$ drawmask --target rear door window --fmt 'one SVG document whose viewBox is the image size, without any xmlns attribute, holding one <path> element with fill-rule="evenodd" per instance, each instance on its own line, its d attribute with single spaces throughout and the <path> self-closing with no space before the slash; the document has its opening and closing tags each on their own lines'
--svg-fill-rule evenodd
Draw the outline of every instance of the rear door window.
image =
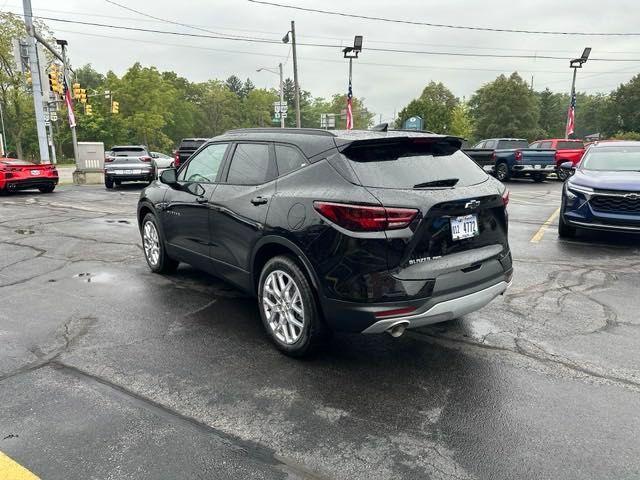
<svg viewBox="0 0 640 480">
<path fill-rule="evenodd" d="M 485 143 L 486 143 L 485 141 L 481 141 L 472 148 L 476 149 L 480 149 L 484 148 Z"/>
<path fill-rule="evenodd" d="M 489 149 L 495 149 L 497 144 L 498 143 L 494 140 L 489 140 L 485 142 L 484 148 Z"/>
<path fill-rule="evenodd" d="M 539 148 L 542 149 L 552 149 L 552 142 L 550 141 L 543 141 L 545 142 L 541 142 Z"/>
<path fill-rule="evenodd" d="M 282 145 L 276 144 L 275 149 L 277 166 L 278 168 L 278 174 L 281 176 L 307 165 L 308 161 L 297 148 L 287 145 Z"/>
<path fill-rule="evenodd" d="M 232 158 L 227 177 L 227 183 L 237 185 L 256 185 L 265 183 L 275 178 L 275 166 L 270 157 L 269 148 L 269 144 L 263 143 L 239 143 L 236 147 Z"/>
<path fill-rule="evenodd" d="M 523 149 L 529 148 L 529 143 L 525 140 L 499 140 L 497 149 L 516 149 L 525 148 Z"/>
<path fill-rule="evenodd" d="M 487 175 L 477 164 L 461 151 L 451 148 L 443 150 L 437 145 L 421 144 L 415 144 L 407 142 L 400 142 L 381 145 L 362 146 L 347 149 L 343 155 L 348 159 L 362 185 L 371 187 L 411 189 L 424 184 L 432 183 L 434 187 L 441 186 L 437 182 L 446 181 L 453 181 L 452 186 L 465 186 L 477 184 L 486 181 Z"/>
</svg>

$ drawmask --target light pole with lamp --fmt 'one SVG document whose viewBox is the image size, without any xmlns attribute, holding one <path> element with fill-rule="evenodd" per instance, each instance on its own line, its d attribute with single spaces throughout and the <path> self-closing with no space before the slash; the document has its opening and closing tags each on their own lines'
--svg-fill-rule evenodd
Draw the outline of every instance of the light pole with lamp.
<svg viewBox="0 0 640 480">
<path fill-rule="evenodd" d="M 280 127 L 285 129 L 285 123 L 283 114 L 282 110 L 282 106 L 284 103 L 283 79 L 283 67 L 282 63 L 279 63 L 279 73 L 271 69 L 264 67 L 258 68 L 255 72 L 267 71 L 274 74 L 279 75 L 279 93 L 281 109 L 280 116 Z"/>
<path fill-rule="evenodd" d="M 353 47 L 345 47 L 343 50 L 344 58 L 349 58 L 348 90 L 347 101 L 347 124 L 346 126 L 347 130 L 353 129 L 352 95 L 352 60 L 359 57 L 358 56 L 362 49 L 363 38 L 360 34 L 354 37 L 354 43 Z"/>
<path fill-rule="evenodd" d="M 296 121 L 296 127 L 300 129 L 301 125 L 300 98 L 297 64 L 296 39 L 295 28 L 295 22 L 291 20 L 291 30 L 286 33 L 282 40 L 285 44 L 289 42 L 289 36 L 291 33 L 292 53 L 293 59 L 294 81 L 295 95 Z"/>
<path fill-rule="evenodd" d="M 565 132 L 565 139 L 568 139 L 569 135 L 574 133 L 575 127 L 575 113 L 576 95 L 575 88 L 577 69 L 582 67 L 587 61 L 591 51 L 591 47 L 585 47 L 580 58 L 570 60 L 570 66 L 573 70 L 573 74 L 571 92 L 570 103 L 567 114 L 567 120 Z"/>
</svg>

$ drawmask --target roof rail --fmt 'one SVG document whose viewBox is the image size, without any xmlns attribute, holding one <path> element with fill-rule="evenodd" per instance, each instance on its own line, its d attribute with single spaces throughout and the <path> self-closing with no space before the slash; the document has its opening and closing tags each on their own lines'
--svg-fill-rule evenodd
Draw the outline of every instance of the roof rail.
<svg viewBox="0 0 640 480">
<path fill-rule="evenodd" d="M 330 131 L 316 128 L 242 128 L 240 129 L 235 129 L 227 131 L 223 134 L 259 133 L 278 134 L 290 134 L 313 135 L 333 137 L 337 136 Z"/>
</svg>

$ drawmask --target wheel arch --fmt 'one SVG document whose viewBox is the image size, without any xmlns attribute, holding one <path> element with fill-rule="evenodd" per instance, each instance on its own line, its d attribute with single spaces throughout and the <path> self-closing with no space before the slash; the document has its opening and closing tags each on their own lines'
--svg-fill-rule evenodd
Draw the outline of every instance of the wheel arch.
<svg viewBox="0 0 640 480">
<path fill-rule="evenodd" d="M 310 262 L 304 253 L 299 247 L 289 240 L 282 237 L 274 236 L 268 236 L 261 239 L 255 246 L 251 260 L 251 278 L 253 291 L 257 296 L 258 290 L 258 283 L 262 269 L 269 259 L 279 255 L 292 255 L 297 259 L 304 269 L 308 276 L 316 292 L 320 292 L 318 279 Z"/>
</svg>

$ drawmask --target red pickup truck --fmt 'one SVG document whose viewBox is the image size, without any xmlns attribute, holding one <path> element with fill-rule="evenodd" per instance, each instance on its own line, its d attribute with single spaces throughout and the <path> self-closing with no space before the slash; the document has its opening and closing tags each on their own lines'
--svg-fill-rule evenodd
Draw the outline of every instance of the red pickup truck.
<svg viewBox="0 0 640 480">
<path fill-rule="evenodd" d="M 559 180 L 564 181 L 566 180 L 568 173 L 560 168 L 561 163 L 571 161 L 575 166 L 579 163 L 584 153 L 585 147 L 582 140 L 566 139 L 547 139 L 543 140 L 539 140 L 531 144 L 529 148 L 536 149 L 555 149 L 556 173 Z"/>
</svg>

